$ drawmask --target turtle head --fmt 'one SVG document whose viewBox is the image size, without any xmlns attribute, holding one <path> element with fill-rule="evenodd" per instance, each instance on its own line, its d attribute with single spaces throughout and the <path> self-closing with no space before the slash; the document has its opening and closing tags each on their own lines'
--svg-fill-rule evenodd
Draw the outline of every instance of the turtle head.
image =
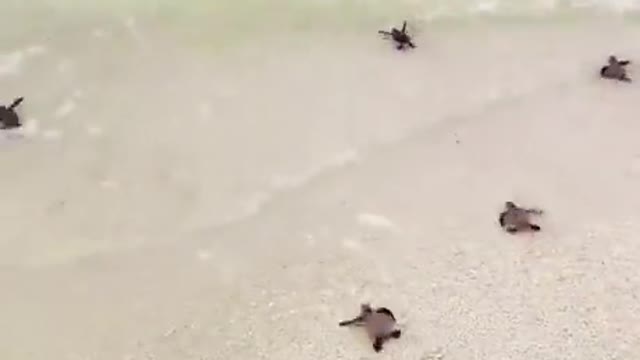
<svg viewBox="0 0 640 360">
<path fill-rule="evenodd" d="M 364 314 L 369 314 L 373 312 L 373 310 L 369 303 L 363 303 L 365 304 L 361 304 L 361 313 Z"/>
</svg>

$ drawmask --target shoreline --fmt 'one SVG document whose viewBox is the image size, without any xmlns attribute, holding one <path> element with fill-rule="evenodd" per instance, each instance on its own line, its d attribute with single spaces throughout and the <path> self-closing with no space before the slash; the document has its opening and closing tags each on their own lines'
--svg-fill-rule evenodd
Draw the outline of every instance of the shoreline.
<svg viewBox="0 0 640 360">
<path fill-rule="evenodd" d="M 87 235 L 68 243 L 89 243 L 88 256 L 94 247 L 107 251 L 111 243 L 101 235 L 111 221 L 125 225 L 123 249 L 161 240 L 217 226 L 250 216 L 284 192 L 303 186 L 319 174 L 355 164 L 376 148 L 402 141 L 416 131 L 426 132 L 507 107 L 551 91 L 561 91 L 599 84 L 597 76 L 584 76 L 598 67 L 611 49 L 606 41 L 609 34 L 638 33 L 634 27 L 621 26 L 608 29 L 578 27 L 562 32 L 547 28 L 524 27 L 505 35 L 501 26 L 480 32 L 475 28 L 445 34 L 431 33 L 420 39 L 422 45 L 412 54 L 400 54 L 375 36 L 334 42 L 326 37 L 310 43 L 269 43 L 216 58 L 176 43 L 162 44 L 147 35 L 148 46 L 140 47 L 129 39 L 102 39 L 103 44 L 115 43 L 124 54 L 105 69 L 118 77 L 101 75 L 106 70 L 95 64 L 100 44 L 65 55 L 84 67 L 70 70 L 73 78 L 83 79 L 84 85 L 67 82 L 85 92 L 82 98 L 72 96 L 61 104 L 72 104 L 71 113 L 58 120 L 45 116 L 52 101 L 31 104 L 41 130 L 35 129 L 26 146 L 13 145 L 13 150 L 2 154 L 9 170 L 17 175 L 3 179 L 6 189 L 15 189 L 6 198 L 22 198 L 31 208 L 23 208 L 23 218 L 42 206 L 62 217 L 46 221 L 65 238 L 80 226 Z M 61 177 L 79 176 L 75 184 L 88 193 L 99 191 L 96 200 L 75 198 L 59 185 L 50 189 L 38 188 L 36 182 L 22 184 L 22 161 L 41 164 L 30 171 L 34 174 L 51 172 L 61 153 L 69 159 L 61 163 L 70 173 Z M 45 66 L 50 58 L 62 53 L 52 45 L 33 65 L 23 65 L 33 73 L 14 75 L 16 84 L 38 84 L 41 74 L 52 76 Z M 109 219 L 94 219 L 95 232 L 74 217 L 98 206 Z M 160 209 L 146 215 L 143 207 L 122 196 L 125 192 L 158 203 Z M 141 71 L 138 65 L 151 62 L 163 46 L 178 55 L 156 63 Z M 153 231 L 154 216 L 175 220 L 177 214 L 180 219 L 177 231 L 168 222 L 164 231 Z M 634 58 L 640 54 L 620 50 L 633 48 L 631 35 L 617 42 L 621 56 Z M 34 229 L 23 255 L 45 248 Z M 98 99 L 109 98 L 137 120 L 118 119 L 119 112 Z M 139 107 L 136 94 L 148 94 L 149 98 L 167 105 Z M 151 127 L 158 138 L 145 146 L 138 138 Z M 116 209 L 123 206 L 136 218 L 144 227 L 117 214 Z M 225 159 L 230 148 L 242 159 L 238 165 Z M 19 224 L 4 230 L 9 239 L 19 236 Z M 55 123 L 59 134 L 70 133 L 69 138 L 48 138 Z M 87 155 L 71 152 L 77 146 L 89 146 Z M 177 118 L 187 115 L 193 124 L 185 128 Z M 145 189 L 144 181 L 155 185 L 160 194 Z M 277 136 L 261 136 L 276 128 L 284 130 Z M 175 204 L 183 210 L 163 209 L 162 203 Z M 242 144 L 249 138 L 256 150 L 248 151 Z M 45 199 L 32 198 L 29 189 L 36 189 Z M 57 96 L 58 85 L 46 88 L 45 92 Z M 119 89 L 126 78 L 129 90 L 124 93 Z M 308 88 L 306 97 L 297 96 L 298 89 Z M 252 100 L 254 109 L 244 107 L 246 97 Z M 89 108 L 97 106 L 100 112 L 96 118 Z M 161 154 L 164 160 L 145 164 Z M 471 43 L 470 38 L 483 38 L 483 43 Z M 446 93 L 438 90 L 443 86 L 450 88 Z M 11 254 L 10 263 L 20 262 Z M 56 205 L 67 198 L 67 206 Z M 11 247 L 14 240 L 6 240 L 5 245 Z M 169 78 L 173 85 L 163 88 Z M 217 174 L 230 174 L 223 180 Z"/>
</svg>

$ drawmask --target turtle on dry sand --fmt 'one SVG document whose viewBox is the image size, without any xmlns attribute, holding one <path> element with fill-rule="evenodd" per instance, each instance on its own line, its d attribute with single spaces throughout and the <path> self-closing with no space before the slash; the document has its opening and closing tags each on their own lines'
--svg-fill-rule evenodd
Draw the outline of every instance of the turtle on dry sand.
<svg viewBox="0 0 640 360">
<path fill-rule="evenodd" d="M 630 60 L 620 60 L 615 56 L 611 55 L 608 59 L 608 64 L 604 66 L 600 69 L 600 75 L 602 78 L 615 80 L 627 82 L 631 82 L 631 80 L 628 76 L 626 69 L 626 66 L 630 64 Z"/>
<path fill-rule="evenodd" d="M 373 349 L 377 352 L 381 351 L 385 342 L 390 339 L 394 338 L 396 339 L 401 337 L 401 330 L 395 329 L 396 320 L 393 314 L 388 308 L 382 307 L 374 309 L 368 304 L 362 304 L 360 314 L 356 317 L 350 320 L 346 320 L 339 323 L 339 326 L 354 326 L 365 327 L 369 338 L 372 342 Z"/>
<path fill-rule="evenodd" d="M 531 222 L 531 217 L 534 215 L 542 215 L 542 210 L 531 208 L 525 208 L 517 206 L 514 202 L 509 201 L 505 203 L 505 209 L 499 214 L 499 225 L 507 232 L 513 234 L 524 231 L 532 231 L 537 232 L 541 230 L 540 226 Z"/>
</svg>

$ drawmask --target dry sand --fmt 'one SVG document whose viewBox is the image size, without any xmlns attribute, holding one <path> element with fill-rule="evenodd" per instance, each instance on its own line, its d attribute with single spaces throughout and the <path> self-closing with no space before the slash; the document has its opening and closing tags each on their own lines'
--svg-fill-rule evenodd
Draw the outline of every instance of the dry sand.
<svg viewBox="0 0 640 360">
<path fill-rule="evenodd" d="M 640 352 L 640 240 L 640 156 L 639 85 L 599 81 L 596 69 L 611 51 L 639 60 L 640 27 L 603 21 L 565 25 L 481 25 L 421 32 L 415 52 L 400 54 L 371 34 L 349 35 L 337 40 L 315 34 L 254 45 L 218 56 L 186 48 L 157 29 L 119 32 L 109 27 L 78 32 L 41 44 L 28 43 L 5 54 L 0 98 L 25 95 L 24 114 L 29 121 L 23 133 L 1 138 L 0 267 L 1 300 L 0 358 L 14 360 L 368 359 L 545 359 L 634 359 Z M 391 308 L 399 319 L 404 338 L 389 343 L 382 354 L 374 354 L 363 334 L 337 327 L 337 322 L 356 313 L 362 300 Z M 506 199 L 546 209 L 538 235 L 508 236 L 497 227 L 497 214 Z"/>
</svg>

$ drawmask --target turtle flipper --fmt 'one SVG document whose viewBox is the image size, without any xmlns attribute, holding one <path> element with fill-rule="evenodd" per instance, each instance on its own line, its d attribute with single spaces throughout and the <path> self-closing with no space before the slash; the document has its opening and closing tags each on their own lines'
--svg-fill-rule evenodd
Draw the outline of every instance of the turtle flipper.
<svg viewBox="0 0 640 360">
<path fill-rule="evenodd" d="M 17 97 L 9 107 L 8 109 L 10 110 L 14 110 L 16 107 L 22 103 L 24 99 L 23 97 L 19 97 L 18 99 Z"/>
<path fill-rule="evenodd" d="M 362 325 L 364 320 L 362 316 L 359 316 L 353 319 L 342 321 L 338 324 L 342 327 L 347 326 L 360 326 Z"/>
<path fill-rule="evenodd" d="M 501 227 L 505 227 L 505 222 L 506 212 L 501 212 L 499 216 L 499 223 Z"/>
<path fill-rule="evenodd" d="M 519 231 L 518 230 L 517 228 L 512 226 L 507 226 L 509 227 L 505 227 L 507 228 L 505 229 L 507 233 L 511 234 L 515 234 Z"/>
<path fill-rule="evenodd" d="M 603 66 L 600 70 L 600 76 L 602 77 L 606 77 L 606 74 L 609 68 L 608 66 Z"/>
<path fill-rule="evenodd" d="M 376 352 L 380 352 L 382 350 L 385 339 L 382 337 L 379 336 L 375 338 L 372 346 L 373 348 Z"/>
</svg>

